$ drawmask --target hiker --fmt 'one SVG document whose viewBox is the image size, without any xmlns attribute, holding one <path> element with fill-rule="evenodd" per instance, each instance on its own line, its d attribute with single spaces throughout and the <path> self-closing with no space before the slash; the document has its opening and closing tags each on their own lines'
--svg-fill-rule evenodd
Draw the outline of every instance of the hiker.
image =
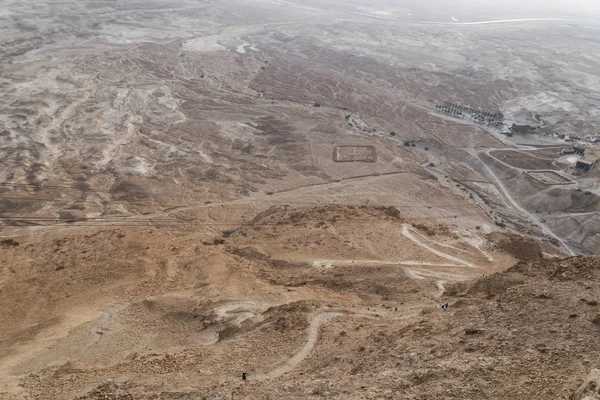
<svg viewBox="0 0 600 400">
<path fill-rule="evenodd" d="M 245 382 L 247 379 L 246 373 L 244 371 L 242 374 L 242 380 Z"/>
</svg>

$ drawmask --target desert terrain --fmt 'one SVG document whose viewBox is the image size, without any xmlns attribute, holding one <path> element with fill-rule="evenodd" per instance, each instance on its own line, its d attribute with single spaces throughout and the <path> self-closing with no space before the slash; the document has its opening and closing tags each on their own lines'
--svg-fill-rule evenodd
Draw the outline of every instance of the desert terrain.
<svg viewBox="0 0 600 400">
<path fill-rule="evenodd" d="M 64 1 L 0 1 L 0 369 L 0 399 L 294 399 L 298 398 L 373 399 L 491 398 L 506 399 L 600 399 L 600 355 L 595 346 L 600 328 L 600 259 L 600 177 L 595 159 L 600 156 L 600 71 L 599 9 L 469 4 L 427 1 L 417 6 L 409 2 L 241 0 Z"/>
</svg>

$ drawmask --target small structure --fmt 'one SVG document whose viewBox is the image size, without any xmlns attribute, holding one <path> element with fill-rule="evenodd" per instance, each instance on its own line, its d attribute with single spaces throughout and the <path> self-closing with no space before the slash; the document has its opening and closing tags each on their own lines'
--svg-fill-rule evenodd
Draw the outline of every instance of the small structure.
<svg viewBox="0 0 600 400">
<path fill-rule="evenodd" d="M 575 182 L 559 173 L 553 170 L 531 170 L 524 173 L 541 183 L 552 186 L 555 185 L 567 185 L 575 183 Z"/>
<path fill-rule="evenodd" d="M 586 172 L 591 170 L 597 161 L 594 159 L 590 159 L 582 158 L 576 162 L 575 169 Z"/>
<path fill-rule="evenodd" d="M 575 152 L 573 148 L 563 148 L 561 152 L 561 155 L 568 155 L 575 154 Z"/>
<path fill-rule="evenodd" d="M 574 154 L 582 156 L 586 155 L 585 154 L 585 148 L 581 147 L 573 147 L 571 148 L 564 148 L 561 152 L 562 155 L 569 155 Z"/>
</svg>

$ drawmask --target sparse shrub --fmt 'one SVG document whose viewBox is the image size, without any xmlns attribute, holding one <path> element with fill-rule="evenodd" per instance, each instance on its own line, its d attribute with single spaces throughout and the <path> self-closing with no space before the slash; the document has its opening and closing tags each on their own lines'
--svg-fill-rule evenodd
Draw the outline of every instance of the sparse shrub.
<svg viewBox="0 0 600 400">
<path fill-rule="evenodd" d="M 21 244 L 13 239 L 2 239 L 4 240 L 0 240 L 0 246 L 12 247 L 16 247 L 20 245 Z"/>
<path fill-rule="evenodd" d="M 391 132 L 390 133 L 391 136 L 395 136 L 396 134 L 397 133 L 393 131 Z"/>
<path fill-rule="evenodd" d="M 222 238 L 214 238 L 211 240 L 206 240 L 202 242 L 203 245 L 208 246 L 216 246 L 221 245 L 225 243 L 225 240 Z"/>
<path fill-rule="evenodd" d="M 436 232 L 436 231 L 433 227 L 426 225 L 417 223 L 412 225 L 418 230 L 425 233 L 426 235 L 431 236 L 435 236 Z"/>
<path fill-rule="evenodd" d="M 317 107 L 321 107 L 321 104 L 319 103 L 314 103 L 314 105 L 312 106 Z"/>
</svg>

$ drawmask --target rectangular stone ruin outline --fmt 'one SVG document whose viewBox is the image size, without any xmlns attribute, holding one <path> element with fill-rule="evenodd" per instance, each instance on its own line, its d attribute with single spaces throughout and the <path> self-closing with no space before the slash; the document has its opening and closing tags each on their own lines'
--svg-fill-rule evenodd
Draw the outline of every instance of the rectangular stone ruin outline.
<svg viewBox="0 0 600 400">
<path fill-rule="evenodd" d="M 366 162 L 373 163 L 377 162 L 377 153 L 375 147 L 370 145 L 340 145 L 340 146 L 334 146 L 333 159 L 334 162 Z M 344 157 L 340 155 L 340 150 L 344 149 L 367 149 L 371 152 L 370 156 L 365 157 L 358 159 L 344 159 Z"/>
<path fill-rule="evenodd" d="M 526 174 L 537 181 L 545 185 L 551 186 L 558 185 L 570 185 L 575 183 L 574 181 L 563 175 L 555 171 L 551 170 L 531 170 L 529 171 L 525 171 Z M 542 180 L 535 174 L 543 174 L 551 174 L 559 177 L 565 181 L 559 182 L 549 183 Z"/>
</svg>

